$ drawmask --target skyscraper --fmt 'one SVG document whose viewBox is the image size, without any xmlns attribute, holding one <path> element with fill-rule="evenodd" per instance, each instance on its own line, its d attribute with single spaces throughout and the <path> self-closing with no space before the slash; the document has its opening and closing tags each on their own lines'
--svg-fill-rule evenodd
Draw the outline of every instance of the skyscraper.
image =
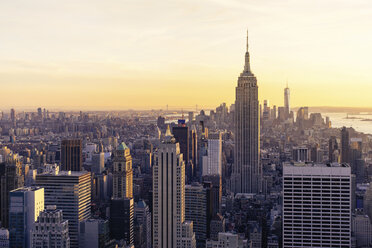
<svg viewBox="0 0 372 248">
<path fill-rule="evenodd" d="M 286 118 L 288 118 L 290 113 L 290 90 L 288 86 L 288 83 L 286 87 L 284 90 L 284 105 Z"/>
<path fill-rule="evenodd" d="M 343 127 L 341 131 L 341 163 L 350 163 L 350 144 L 349 131 L 345 128 L 347 127 Z"/>
<path fill-rule="evenodd" d="M 247 44 L 245 56 L 245 64 L 243 72 L 240 75 L 238 79 L 238 84 L 236 88 L 235 113 L 234 119 L 235 129 L 235 153 L 231 185 L 233 193 L 259 193 L 261 190 L 261 185 L 262 169 L 259 161 L 260 157 L 260 135 L 259 110 L 258 91 L 257 80 L 250 68 L 250 56 L 248 50 L 248 32 L 247 35 Z"/>
<path fill-rule="evenodd" d="M 62 170 L 69 171 L 81 171 L 82 169 L 82 140 L 78 139 L 73 139 L 69 140 L 63 140 L 61 144 L 61 160 Z"/>
<path fill-rule="evenodd" d="M 14 164 L 10 164 L 2 163 L 0 166 L 0 219 L 2 227 L 8 227 L 9 219 L 9 193 L 10 191 L 24 186 L 24 178 L 22 174 L 22 170 L 20 165 L 16 163 Z"/>
<path fill-rule="evenodd" d="M 181 245 L 187 238 L 191 238 L 190 243 L 195 243 L 195 235 L 186 237 L 183 237 L 182 232 L 185 221 L 185 163 L 183 159 L 183 156 L 180 151 L 180 146 L 172 135 L 168 126 L 164 141 L 161 143 L 155 156 L 153 171 L 153 248 L 162 248 L 181 247 Z M 191 233 L 185 232 L 186 235 Z"/>
<path fill-rule="evenodd" d="M 335 163 L 324 165 L 325 164 L 285 163 L 283 167 L 283 240 L 283 247 L 351 247 L 351 187 L 352 183 L 351 176 L 351 168 L 347 165 Z"/>
<path fill-rule="evenodd" d="M 111 198 L 110 215 L 110 230 L 111 238 L 118 240 L 122 239 L 126 241 L 127 245 L 134 245 L 134 202 L 133 198 Z"/>
<path fill-rule="evenodd" d="M 32 247 L 30 233 L 34 226 L 35 222 L 36 222 L 40 212 L 44 210 L 44 189 L 38 187 L 26 188 L 19 188 L 14 190 L 9 193 L 10 202 L 9 211 L 9 220 L 10 242 L 10 247 Z"/>
<path fill-rule="evenodd" d="M 209 134 L 208 139 L 208 144 L 207 153 L 204 157 L 203 155 L 202 164 L 203 168 L 202 169 L 202 175 L 218 175 L 222 176 L 222 144 L 221 133 L 215 133 L 213 134 Z"/>
<path fill-rule="evenodd" d="M 69 229 L 70 243 L 71 247 L 78 247 L 79 243 L 78 230 L 79 222 L 90 218 L 91 214 L 91 176 L 89 172 L 67 171 L 59 171 L 56 169 L 55 171 L 47 172 L 36 176 L 36 185 L 44 188 L 45 196 L 45 205 L 56 205 L 57 209 L 63 210 L 63 218 L 68 221 Z"/>
<path fill-rule="evenodd" d="M 189 151 L 189 141 L 190 143 L 188 127 L 185 125 L 185 121 L 183 120 L 178 120 L 178 126 L 174 127 L 173 126 L 172 132 L 174 136 L 174 137 L 179 144 L 180 148 L 180 152 L 183 154 L 183 158 L 185 162 L 186 166 L 188 162 L 190 154 Z"/>
<path fill-rule="evenodd" d="M 151 248 L 151 234 L 152 236 L 151 229 L 151 214 L 147 205 L 143 200 L 140 200 L 135 206 L 134 210 L 135 216 L 136 221 L 141 225 L 143 226 L 144 238 L 144 247 L 149 248 Z"/>
<path fill-rule="evenodd" d="M 113 198 L 133 198 L 133 177 L 132 162 L 132 158 L 130 154 L 130 150 L 123 141 L 114 152 L 113 163 Z"/>
</svg>

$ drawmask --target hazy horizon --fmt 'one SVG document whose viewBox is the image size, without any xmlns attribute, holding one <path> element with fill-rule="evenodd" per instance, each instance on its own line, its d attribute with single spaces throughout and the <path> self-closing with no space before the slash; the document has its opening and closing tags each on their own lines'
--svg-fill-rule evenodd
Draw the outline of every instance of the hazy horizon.
<svg viewBox="0 0 372 248">
<path fill-rule="evenodd" d="M 149 106 L 173 106 L 178 108 L 196 105 L 214 107 L 223 101 L 230 105 L 234 101 L 237 79 L 243 68 L 246 31 L 249 27 L 249 43 L 251 58 L 251 67 L 258 80 L 260 102 L 267 98 L 272 105 L 283 106 L 283 91 L 287 81 L 291 90 L 291 106 L 338 106 L 367 107 L 372 106 L 371 90 L 372 46 L 371 18 L 372 2 L 363 0 L 350 1 L 342 0 L 320 1 L 290 0 L 280 1 L 206 0 L 118 1 L 81 0 L 60 2 L 37 0 L 5 0 L 0 3 L 3 21 L 0 25 L 2 36 L 0 55 L 0 87 L 1 91 L 0 106 L 4 108 L 23 106 L 41 106 L 89 109 L 119 109 L 126 108 L 139 109 Z"/>
</svg>

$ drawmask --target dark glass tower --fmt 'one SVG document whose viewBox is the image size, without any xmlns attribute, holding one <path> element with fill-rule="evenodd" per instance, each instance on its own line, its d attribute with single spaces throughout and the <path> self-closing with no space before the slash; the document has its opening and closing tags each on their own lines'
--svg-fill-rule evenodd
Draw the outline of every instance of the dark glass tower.
<svg viewBox="0 0 372 248">
<path fill-rule="evenodd" d="M 73 139 L 69 140 L 63 140 L 61 146 L 61 160 L 62 170 L 69 171 L 81 171 L 82 169 L 82 140 L 78 139 Z"/>
</svg>

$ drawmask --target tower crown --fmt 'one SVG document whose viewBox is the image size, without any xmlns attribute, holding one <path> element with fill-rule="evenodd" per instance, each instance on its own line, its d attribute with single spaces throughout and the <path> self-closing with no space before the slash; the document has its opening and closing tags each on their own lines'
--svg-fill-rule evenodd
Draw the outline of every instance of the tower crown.
<svg viewBox="0 0 372 248">
<path fill-rule="evenodd" d="M 252 71 L 251 73 L 250 64 L 250 55 L 248 50 L 249 46 L 248 39 L 248 31 L 247 29 L 246 45 L 245 62 L 244 69 L 242 74 L 245 75 L 253 75 Z"/>
</svg>

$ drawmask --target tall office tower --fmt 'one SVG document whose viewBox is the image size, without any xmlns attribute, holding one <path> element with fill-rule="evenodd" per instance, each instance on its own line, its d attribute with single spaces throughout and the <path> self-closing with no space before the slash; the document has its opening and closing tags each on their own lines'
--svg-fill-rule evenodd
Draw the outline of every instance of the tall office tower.
<svg viewBox="0 0 372 248">
<path fill-rule="evenodd" d="M 268 100 L 264 100 L 264 105 L 262 119 L 264 120 L 268 120 L 270 117 L 270 109 Z"/>
<path fill-rule="evenodd" d="M 68 224 L 68 220 L 64 220 L 62 210 L 56 209 L 56 206 L 48 205 L 45 210 L 41 212 L 35 225 L 30 234 L 31 238 L 31 247 L 36 248 L 43 248 L 47 247 L 60 248 L 70 248 L 70 241 Z"/>
<path fill-rule="evenodd" d="M 30 242 L 31 242 L 30 232 L 31 232 L 38 217 L 40 212 L 44 210 L 44 189 L 37 187 L 31 187 L 27 188 L 23 187 L 10 191 L 9 196 L 9 222 L 10 244 L 11 247 L 32 247 Z"/>
<path fill-rule="evenodd" d="M 135 205 L 134 212 L 135 218 L 137 222 L 138 223 L 143 226 L 144 238 L 145 236 L 144 243 L 144 247 L 147 248 L 151 248 L 151 234 L 152 236 L 151 227 L 151 214 L 149 208 L 146 203 L 142 200 L 141 200 Z"/>
<path fill-rule="evenodd" d="M 37 110 L 38 115 L 38 119 L 41 120 L 42 120 L 42 109 L 39 107 Z"/>
<path fill-rule="evenodd" d="M 123 141 L 114 152 L 113 163 L 113 198 L 133 198 L 133 177 L 132 162 L 132 158 L 130 154 L 130 150 Z"/>
<path fill-rule="evenodd" d="M 250 68 L 250 58 L 248 50 L 248 33 L 247 36 L 247 48 L 245 56 L 245 64 L 243 72 L 239 75 L 238 84 L 236 88 L 235 113 L 234 119 L 235 125 L 235 151 L 231 185 L 233 193 L 258 193 L 261 191 L 262 169 L 259 159 L 260 159 L 260 132 L 258 91 L 257 80 Z"/>
<path fill-rule="evenodd" d="M 178 126 L 174 127 L 173 128 L 172 130 L 174 137 L 179 144 L 180 148 L 180 152 L 183 154 L 183 158 L 185 162 L 186 166 L 188 164 L 189 160 L 189 130 L 187 126 L 185 124 L 184 120 L 178 120 Z"/>
<path fill-rule="evenodd" d="M 341 163 L 350 163 L 350 143 L 349 145 L 350 140 L 349 135 L 349 131 L 345 128 L 347 127 L 343 127 L 341 131 Z"/>
<path fill-rule="evenodd" d="M 164 140 L 160 145 L 154 159 L 153 174 L 153 248 L 162 248 L 181 247 L 182 239 L 182 226 L 185 221 L 185 163 L 183 159 L 183 156 L 180 151 L 180 146 L 172 135 L 168 126 Z"/>
<path fill-rule="evenodd" d="M 197 243 L 197 247 L 205 247 L 205 241 L 209 238 L 210 234 L 210 223 L 212 216 L 212 204 L 211 183 L 207 184 L 203 187 L 200 183 L 194 183 L 191 185 L 185 185 L 185 219 L 193 222 L 193 226 Z"/>
<path fill-rule="evenodd" d="M 284 90 L 284 102 L 285 114 L 288 119 L 290 112 L 290 90 L 288 86 L 288 83 L 286 87 Z"/>
<path fill-rule="evenodd" d="M 329 140 L 329 161 L 330 163 L 334 162 L 338 162 L 338 156 L 339 154 L 338 149 L 338 145 L 337 140 L 335 136 L 331 136 Z"/>
<path fill-rule="evenodd" d="M 120 240 L 122 239 L 126 241 L 127 245 L 134 245 L 134 202 L 133 198 L 114 198 L 111 200 L 110 213 L 110 233 L 112 239 Z"/>
<path fill-rule="evenodd" d="M 9 248 L 9 231 L 7 229 L 1 228 L 0 231 L 0 248 Z"/>
<path fill-rule="evenodd" d="M 211 183 L 212 187 L 211 191 L 212 195 L 212 215 L 214 215 L 218 213 L 221 213 L 222 197 L 222 176 L 218 175 L 206 175 L 202 177 L 203 184 L 209 183 L 207 182 Z"/>
<path fill-rule="evenodd" d="M 217 132 L 219 133 L 209 134 L 208 139 L 207 153 L 204 157 L 203 155 L 202 164 L 202 175 L 217 175 L 215 174 L 222 176 L 222 142 L 221 133 Z"/>
<path fill-rule="evenodd" d="M 102 144 L 100 144 L 100 148 L 98 152 L 99 153 L 96 153 L 92 154 L 92 162 L 91 171 L 96 174 L 101 174 L 104 170 L 105 163 L 104 154 L 102 146 Z"/>
<path fill-rule="evenodd" d="M 82 169 L 82 140 L 78 139 L 74 139 L 70 140 L 63 140 L 61 146 L 61 160 L 62 170 L 67 171 L 81 171 Z"/>
<path fill-rule="evenodd" d="M 38 186 L 43 187 L 45 192 L 45 205 L 56 205 L 57 209 L 62 210 L 64 219 L 68 220 L 69 228 L 70 243 L 71 247 L 78 247 L 79 243 L 78 230 L 79 222 L 91 218 L 91 176 L 89 172 L 71 171 L 60 171 L 56 170 L 37 175 L 35 184 Z"/>
<path fill-rule="evenodd" d="M 11 122 L 13 127 L 16 127 L 16 114 L 14 109 L 12 108 L 10 112 Z"/>
<path fill-rule="evenodd" d="M 351 174 L 351 169 L 348 165 L 335 163 L 326 165 L 322 164 L 288 163 L 283 164 L 283 176 L 284 180 L 283 187 L 283 247 L 351 247 Z"/>
<path fill-rule="evenodd" d="M 1 206 L 0 210 L 1 212 L 0 214 L 1 226 L 7 228 L 9 221 L 9 192 L 13 190 L 24 186 L 24 178 L 22 174 L 22 167 L 18 164 L 10 164 L 2 163 L 0 166 L 0 202 Z"/>
<path fill-rule="evenodd" d="M 194 168 L 193 173 L 193 177 L 194 179 L 197 178 L 198 173 L 199 169 L 198 160 L 198 138 L 197 131 L 195 125 L 193 125 L 190 129 L 190 156 L 189 156 L 192 161 Z"/>
<path fill-rule="evenodd" d="M 40 212 L 44 210 L 44 189 L 37 187 L 24 187 L 13 190 L 9 193 L 9 199 L 10 203 L 9 210 L 9 221 L 10 243 L 10 247 L 32 247 L 30 242 L 31 240 L 30 233 L 33 228 L 36 221 L 38 217 Z"/>
<path fill-rule="evenodd" d="M 79 236 L 80 240 L 79 247 L 94 248 L 103 248 L 107 247 L 110 243 L 109 221 L 108 220 L 96 219 L 89 219 L 81 222 L 80 221 L 79 228 Z"/>
</svg>

